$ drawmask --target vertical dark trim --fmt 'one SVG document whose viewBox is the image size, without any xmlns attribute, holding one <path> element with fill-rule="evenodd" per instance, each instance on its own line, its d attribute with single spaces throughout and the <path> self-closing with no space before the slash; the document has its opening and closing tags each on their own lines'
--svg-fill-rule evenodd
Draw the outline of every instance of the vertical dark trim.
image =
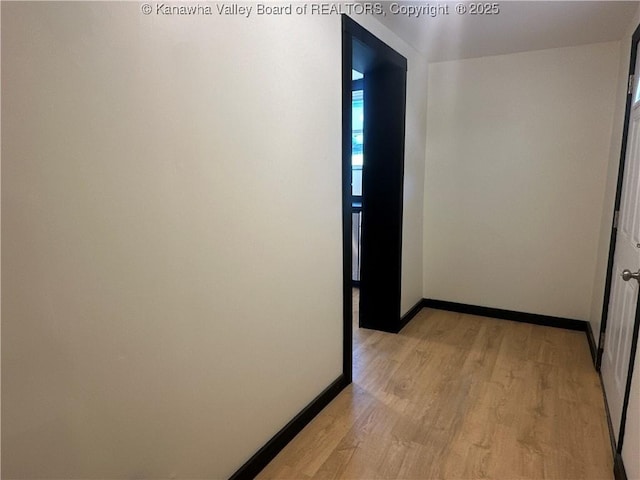
<svg viewBox="0 0 640 480">
<path fill-rule="evenodd" d="M 610 237 L 610 244 L 604 293 L 600 328 L 596 358 L 596 370 L 600 372 L 604 350 L 604 340 L 606 329 L 608 322 L 608 310 L 609 306 L 612 282 L 613 266 L 616 238 L 616 229 L 614 224 L 612 222 Z M 618 178 L 618 192 L 620 189 L 620 185 L 622 180 L 621 173 L 622 167 L 620 167 Z M 618 203 L 617 200 L 614 209 L 614 215 L 618 207 Z"/>
<path fill-rule="evenodd" d="M 402 255 L 404 215 L 404 185 L 405 163 L 406 139 L 406 108 L 407 86 L 407 69 L 406 65 L 402 71 L 403 78 L 402 87 L 403 104 L 402 105 L 402 121 L 399 135 L 402 140 L 400 154 L 400 179 L 398 205 L 398 211 L 397 215 L 400 220 L 400 224 L 397 233 L 398 238 L 397 241 L 399 246 L 398 251 L 398 256 L 397 261 L 399 266 L 398 271 L 397 293 L 398 297 L 398 315 L 401 315 L 402 283 Z M 397 328 L 398 332 L 410 321 L 411 317 L 405 321 L 405 317 L 401 316 Z"/>
<path fill-rule="evenodd" d="M 597 372 L 599 377 L 601 388 L 603 395 L 604 404 L 608 430 L 612 455 L 615 457 L 616 451 L 616 446 L 615 435 L 611 417 L 609 405 L 605 390 L 604 389 L 604 382 L 602 378 L 601 372 Z"/>
<path fill-rule="evenodd" d="M 406 71 L 397 67 L 382 66 L 365 73 L 364 102 L 365 106 L 364 139 L 365 165 L 363 171 L 363 199 L 361 257 L 360 326 L 390 332 L 398 332 L 401 314 L 402 251 L 404 135 L 406 88 Z"/>
<path fill-rule="evenodd" d="M 596 346 L 592 328 L 590 322 L 586 322 L 585 334 L 586 334 L 593 363 L 596 368 L 597 352 L 597 346 Z"/>
<path fill-rule="evenodd" d="M 610 243 L 601 318 L 596 365 L 597 370 L 600 370 L 604 348 L 603 338 L 604 338 L 608 321 L 608 309 L 610 300 L 617 231 L 615 227 L 615 212 L 619 211 L 620 207 L 625 165 L 628 136 L 628 131 L 630 120 L 633 92 L 627 94 L 623 128 L 623 132 L 616 191 L 610 237 Z M 635 70 L 637 54 L 637 47 L 640 40 L 640 26 L 638 26 L 632 36 L 630 61 L 628 74 L 627 78 L 631 75 L 635 74 Z"/>
<path fill-rule="evenodd" d="M 352 247 L 351 243 L 352 227 L 352 177 L 351 157 L 352 141 L 351 135 L 352 127 L 352 70 L 353 66 L 352 51 L 352 39 L 346 16 L 342 16 L 342 23 L 342 211 L 343 243 L 343 375 L 347 383 L 352 383 L 352 317 L 353 313 L 352 296 Z"/>
</svg>

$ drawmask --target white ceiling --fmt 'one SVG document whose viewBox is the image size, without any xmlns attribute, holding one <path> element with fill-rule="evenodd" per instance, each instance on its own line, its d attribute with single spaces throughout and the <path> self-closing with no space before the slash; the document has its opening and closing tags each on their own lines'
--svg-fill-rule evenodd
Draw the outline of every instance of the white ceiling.
<svg viewBox="0 0 640 480">
<path fill-rule="evenodd" d="M 433 62 L 485 56 L 620 40 L 627 29 L 640 3 L 636 1 L 537 1 L 499 1 L 500 13 L 496 15 L 459 15 L 454 11 L 457 2 L 428 2 L 422 1 L 396 2 L 402 5 L 449 5 L 449 15 L 427 16 L 417 18 L 390 14 L 389 9 L 391 2 L 386 2 L 386 15 L 377 17 L 380 21 Z"/>
</svg>

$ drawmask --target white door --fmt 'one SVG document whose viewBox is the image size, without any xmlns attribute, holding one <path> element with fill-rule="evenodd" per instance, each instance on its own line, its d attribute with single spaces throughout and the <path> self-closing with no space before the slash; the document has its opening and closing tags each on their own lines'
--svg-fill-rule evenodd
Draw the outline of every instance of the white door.
<svg viewBox="0 0 640 480">
<path fill-rule="evenodd" d="M 619 432 L 631 353 L 632 335 L 638 299 L 639 283 L 637 279 L 629 277 L 640 270 L 640 101 L 636 86 L 634 90 L 632 109 L 629 122 L 625 166 L 614 258 L 612 283 L 601 370 L 615 436 L 618 442 Z"/>
</svg>

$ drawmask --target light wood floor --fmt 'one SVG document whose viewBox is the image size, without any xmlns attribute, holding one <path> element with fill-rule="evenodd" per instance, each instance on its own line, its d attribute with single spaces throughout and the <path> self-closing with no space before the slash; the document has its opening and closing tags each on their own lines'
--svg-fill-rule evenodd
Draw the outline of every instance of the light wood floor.
<svg viewBox="0 0 640 480">
<path fill-rule="evenodd" d="M 323 410 L 258 476 L 262 479 L 398 478 L 415 479 L 612 479 L 612 458 L 599 379 L 593 368 L 585 333 L 427 309 L 423 309 L 399 335 L 393 335 L 354 327 L 354 382 Z"/>
</svg>

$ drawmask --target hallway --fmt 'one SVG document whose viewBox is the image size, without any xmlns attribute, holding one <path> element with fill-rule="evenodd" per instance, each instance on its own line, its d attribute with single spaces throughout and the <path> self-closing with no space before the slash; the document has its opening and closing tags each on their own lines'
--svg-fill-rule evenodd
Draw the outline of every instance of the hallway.
<svg viewBox="0 0 640 480">
<path fill-rule="evenodd" d="M 585 333 L 427 309 L 423 309 L 400 334 L 395 335 L 357 328 L 357 290 L 354 299 L 354 382 L 302 431 L 258 476 L 263 479 L 356 478 L 468 479 L 473 478 L 515 479 L 611 479 L 613 467 L 600 381 L 592 365 Z"/>
</svg>

